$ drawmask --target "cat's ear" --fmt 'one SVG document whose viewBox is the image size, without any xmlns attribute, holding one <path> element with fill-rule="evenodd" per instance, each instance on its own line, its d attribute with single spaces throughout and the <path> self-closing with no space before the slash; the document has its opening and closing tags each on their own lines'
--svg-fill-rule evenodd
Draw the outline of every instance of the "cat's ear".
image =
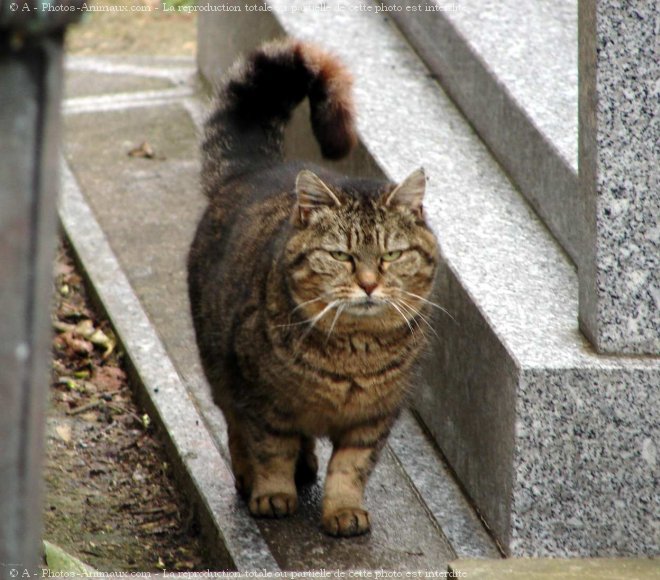
<svg viewBox="0 0 660 580">
<path fill-rule="evenodd" d="M 391 192 L 385 196 L 384 205 L 387 207 L 401 206 L 406 207 L 413 211 L 420 219 L 422 215 L 422 206 L 426 185 L 426 176 L 423 168 L 419 168 L 413 172 L 406 178 Z"/>
<path fill-rule="evenodd" d="M 323 207 L 338 207 L 342 205 L 339 199 L 317 175 L 311 171 L 307 170 L 303 170 L 298 173 L 296 180 L 295 189 L 297 201 L 294 211 L 293 220 L 298 225 L 304 225 L 308 222 L 310 213 L 316 209 Z"/>
</svg>

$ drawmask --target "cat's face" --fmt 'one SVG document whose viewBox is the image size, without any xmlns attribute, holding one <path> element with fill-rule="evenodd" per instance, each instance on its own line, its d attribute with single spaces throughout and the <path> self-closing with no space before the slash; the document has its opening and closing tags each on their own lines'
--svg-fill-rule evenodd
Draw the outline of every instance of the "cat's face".
<svg viewBox="0 0 660 580">
<path fill-rule="evenodd" d="M 290 289 L 298 308 L 320 328 L 349 324 L 385 328 L 408 324 L 423 307 L 431 292 L 438 256 L 436 240 L 422 219 L 421 206 L 425 182 L 423 172 L 414 173 L 397 188 L 389 189 L 369 198 L 358 199 L 349 193 L 330 189 L 317 177 L 309 172 L 302 172 L 298 180 L 298 203 L 294 220 L 299 227 L 287 246 L 286 258 Z"/>
</svg>

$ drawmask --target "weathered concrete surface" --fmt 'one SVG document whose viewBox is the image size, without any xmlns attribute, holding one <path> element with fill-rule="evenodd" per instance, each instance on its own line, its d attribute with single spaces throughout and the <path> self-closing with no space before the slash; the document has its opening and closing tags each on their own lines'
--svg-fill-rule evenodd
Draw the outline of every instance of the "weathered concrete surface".
<svg viewBox="0 0 660 580">
<path fill-rule="evenodd" d="M 68 73 L 65 98 L 77 98 L 98 95 L 122 93 L 140 90 L 157 90 L 171 87 L 172 83 L 166 79 L 137 77 L 133 75 L 123 75 L 82 71 L 72 71 Z"/>
</svg>

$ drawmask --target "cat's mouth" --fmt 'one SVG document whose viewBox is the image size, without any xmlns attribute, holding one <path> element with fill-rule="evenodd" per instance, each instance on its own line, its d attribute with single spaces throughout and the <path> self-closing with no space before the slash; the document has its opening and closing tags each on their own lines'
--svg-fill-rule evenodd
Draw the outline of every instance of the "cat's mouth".
<svg viewBox="0 0 660 580">
<path fill-rule="evenodd" d="M 348 310 L 352 313 L 360 316 L 369 315 L 374 315 L 380 313 L 380 312 L 386 304 L 386 302 L 377 298 L 367 297 L 351 301 L 348 305 Z"/>
</svg>

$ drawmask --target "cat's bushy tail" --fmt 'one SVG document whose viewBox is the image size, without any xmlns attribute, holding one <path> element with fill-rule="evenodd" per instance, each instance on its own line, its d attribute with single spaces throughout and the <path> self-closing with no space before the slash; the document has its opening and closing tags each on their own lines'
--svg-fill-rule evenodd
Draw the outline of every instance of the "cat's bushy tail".
<svg viewBox="0 0 660 580">
<path fill-rule="evenodd" d="M 325 158 L 336 159 L 345 156 L 356 142 L 353 106 L 351 94 L 352 78 L 337 58 L 311 43 L 292 39 L 265 44 L 232 67 L 220 87 L 214 109 L 206 122 L 202 150 L 205 193 L 210 196 L 225 182 L 247 171 L 281 161 L 283 157 L 283 131 L 292 111 L 305 97 L 309 97 L 312 128 Z"/>
</svg>

